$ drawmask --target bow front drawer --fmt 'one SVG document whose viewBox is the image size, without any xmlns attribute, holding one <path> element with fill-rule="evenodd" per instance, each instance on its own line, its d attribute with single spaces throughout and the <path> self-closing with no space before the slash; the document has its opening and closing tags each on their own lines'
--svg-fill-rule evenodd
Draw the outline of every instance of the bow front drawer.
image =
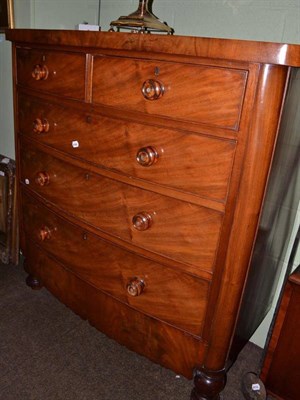
<svg viewBox="0 0 300 400">
<path fill-rule="evenodd" d="M 223 214 L 203 207 L 119 182 L 88 171 L 42 152 L 29 144 L 26 147 L 23 143 L 23 148 L 21 160 L 21 180 L 28 187 L 65 212 L 85 222 L 102 231 L 138 246 L 180 262 L 186 262 L 207 271 L 211 271 L 213 267 L 216 249 L 219 237 Z"/>
<path fill-rule="evenodd" d="M 20 107 L 19 124 L 21 133 L 27 136 L 71 155 L 111 170 L 168 187 L 191 193 L 214 200 L 222 201 L 226 200 L 236 146 L 235 141 L 216 138 L 153 126 L 127 122 L 98 115 L 80 113 L 68 107 L 56 105 L 20 95 L 19 100 Z"/>
<path fill-rule="evenodd" d="M 86 231 L 67 222 L 24 193 L 23 198 L 24 225 L 28 237 L 66 266 L 82 279 L 103 291 L 115 297 L 119 300 L 139 310 L 197 335 L 201 334 L 206 308 L 209 286 L 208 282 L 182 273 L 139 256 L 135 255 L 109 243 Z"/>
</svg>

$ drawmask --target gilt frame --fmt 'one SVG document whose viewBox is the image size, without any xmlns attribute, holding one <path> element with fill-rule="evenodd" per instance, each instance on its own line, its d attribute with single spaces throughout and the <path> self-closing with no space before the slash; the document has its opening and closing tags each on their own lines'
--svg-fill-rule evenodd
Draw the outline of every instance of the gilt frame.
<svg viewBox="0 0 300 400">
<path fill-rule="evenodd" d="M 4 32 L 6 30 L 4 29 L 9 29 L 14 28 L 14 9 L 13 0 L 0 0 L 0 32 Z"/>
</svg>

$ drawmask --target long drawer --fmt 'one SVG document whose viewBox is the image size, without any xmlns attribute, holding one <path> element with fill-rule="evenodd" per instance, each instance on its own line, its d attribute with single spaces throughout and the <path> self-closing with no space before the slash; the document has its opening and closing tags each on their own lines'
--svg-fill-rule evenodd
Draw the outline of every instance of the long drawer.
<svg viewBox="0 0 300 400">
<path fill-rule="evenodd" d="M 61 301 L 84 318 L 88 318 L 93 326 L 132 350 L 145 356 L 152 360 L 185 376 L 191 380 L 194 367 L 203 360 L 206 349 L 205 342 L 185 332 L 136 310 L 97 289 L 66 269 L 63 265 L 48 255 L 32 242 L 28 249 L 26 256 L 28 267 L 31 273 L 38 277 L 45 286 Z"/>
<path fill-rule="evenodd" d="M 85 54 L 66 52 L 61 52 L 48 50 L 40 50 L 25 48 L 17 48 L 17 83 L 24 86 L 34 89 L 80 100 L 85 100 L 85 72 L 86 58 Z"/>
<path fill-rule="evenodd" d="M 21 155 L 21 181 L 37 193 L 64 211 L 97 228 L 141 247 L 175 260 L 195 265 L 206 271 L 212 271 L 222 222 L 222 213 L 132 186 L 110 179 L 73 165 L 54 157 L 35 148 L 29 143 L 23 143 Z"/>
<path fill-rule="evenodd" d="M 131 123 L 98 115 L 82 113 L 69 107 L 56 105 L 23 95 L 19 95 L 19 130 L 25 135 L 74 156 L 134 177 L 195 194 L 218 201 L 225 201 L 227 193 L 235 151 L 235 142 L 153 126 Z"/>
<path fill-rule="evenodd" d="M 168 117 L 184 121 L 201 123 L 223 128 L 238 129 L 246 84 L 248 71 L 236 69 L 205 66 L 171 62 L 141 60 L 117 57 L 95 56 L 93 64 L 93 76 L 92 99 L 93 103 L 146 113 L 155 116 Z"/>
<path fill-rule="evenodd" d="M 28 238 L 36 242 L 44 249 L 52 255 L 69 269 L 87 282 L 127 304 L 147 314 L 167 322 L 196 335 L 201 335 L 202 327 L 206 309 L 209 286 L 208 282 L 177 271 L 131 253 L 100 239 L 96 236 L 76 226 L 69 223 L 27 195 L 23 192 L 23 224 Z"/>
</svg>

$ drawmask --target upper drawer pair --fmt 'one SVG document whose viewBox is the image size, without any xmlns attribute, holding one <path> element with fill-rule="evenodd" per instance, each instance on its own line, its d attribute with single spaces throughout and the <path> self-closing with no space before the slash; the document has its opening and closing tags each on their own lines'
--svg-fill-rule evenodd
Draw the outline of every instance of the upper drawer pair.
<svg viewBox="0 0 300 400">
<path fill-rule="evenodd" d="M 123 110 L 146 113 L 153 116 L 166 117 L 183 121 L 200 123 L 234 130 L 238 128 L 247 78 L 247 71 L 239 69 L 215 67 L 173 62 L 157 61 L 119 57 L 95 56 L 89 59 L 91 64 L 86 68 L 86 55 L 79 53 L 67 53 L 19 48 L 17 52 L 17 83 L 36 89 L 82 100 L 91 101 L 96 104 L 114 107 Z M 92 72 L 92 78 L 87 74 Z"/>
<path fill-rule="evenodd" d="M 98 115 L 81 113 L 68 107 L 55 105 L 38 99 L 19 94 L 18 98 L 19 118 L 19 128 L 22 134 L 35 139 L 71 155 L 109 169 L 144 180 L 198 195 L 202 197 L 224 202 L 226 200 L 235 151 L 235 141 L 227 140 L 158 127 L 127 122 Z"/>
</svg>

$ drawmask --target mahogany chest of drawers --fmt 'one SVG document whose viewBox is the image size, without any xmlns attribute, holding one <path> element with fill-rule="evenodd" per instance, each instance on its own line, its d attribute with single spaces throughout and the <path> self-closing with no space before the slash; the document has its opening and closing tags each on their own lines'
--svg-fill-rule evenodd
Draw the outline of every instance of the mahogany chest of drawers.
<svg viewBox="0 0 300 400">
<path fill-rule="evenodd" d="M 217 399 L 224 386 L 228 355 L 234 341 L 236 325 L 256 234 L 291 68 L 300 65 L 299 46 L 173 36 L 38 30 L 9 30 L 6 37 L 13 42 L 16 141 L 19 189 L 21 248 L 26 259 L 27 283 L 33 287 L 45 286 L 64 303 L 103 332 L 129 348 L 195 381 L 191 399 Z"/>
</svg>

